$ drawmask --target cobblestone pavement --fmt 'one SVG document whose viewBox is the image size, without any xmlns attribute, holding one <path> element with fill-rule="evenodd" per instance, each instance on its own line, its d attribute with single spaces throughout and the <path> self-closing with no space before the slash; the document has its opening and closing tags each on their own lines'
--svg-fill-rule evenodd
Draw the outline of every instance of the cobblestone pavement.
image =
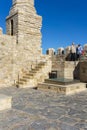
<svg viewBox="0 0 87 130">
<path fill-rule="evenodd" d="M 0 93 L 7 95 L 11 95 L 12 97 L 12 109 L 8 110 L 0 111 L 0 130 L 87 130 L 87 91 L 83 92 L 82 93 L 69 96 L 61 95 L 58 94 L 53 92 L 47 92 L 39 90 L 27 89 L 12 88 L 14 87 L 10 88 L 6 88 L 0 89 Z"/>
</svg>

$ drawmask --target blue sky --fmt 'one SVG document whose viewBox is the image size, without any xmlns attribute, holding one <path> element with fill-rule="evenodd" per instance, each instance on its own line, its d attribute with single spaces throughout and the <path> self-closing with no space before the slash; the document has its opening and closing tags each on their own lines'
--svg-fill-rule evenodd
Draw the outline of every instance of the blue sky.
<svg viewBox="0 0 87 130">
<path fill-rule="evenodd" d="M 43 19 L 42 24 L 42 43 L 43 53 L 45 53 L 48 48 L 52 48 L 56 49 L 59 47 L 65 47 L 69 45 L 71 45 L 72 42 L 75 42 L 76 44 L 81 43 L 83 46 L 86 42 L 87 44 L 87 0 L 35 0 L 35 6 L 38 14 L 42 16 Z M 5 18 L 8 14 L 9 10 L 11 6 L 11 0 L 1 0 L 0 3 L 0 26 L 3 27 L 4 33 L 5 31 Z"/>
</svg>

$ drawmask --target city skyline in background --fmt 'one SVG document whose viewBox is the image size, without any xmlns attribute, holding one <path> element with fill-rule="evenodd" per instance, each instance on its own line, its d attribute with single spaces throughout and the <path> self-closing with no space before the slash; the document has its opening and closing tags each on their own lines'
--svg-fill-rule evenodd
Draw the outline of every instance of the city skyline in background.
<svg viewBox="0 0 87 130">
<path fill-rule="evenodd" d="M 79 44 L 79 42 L 82 46 L 87 43 L 87 16 L 86 11 L 87 13 L 87 6 L 86 8 L 87 2 L 86 0 L 72 0 L 74 1 L 66 0 L 50 0 L 52 1 L 46 0 L 35 0 L 35 7 L 38 15 L 42 16 L 42 27 L 41 31 L 42 33 L 42 43 L 43 53 L 46 53 L 46 50 L 49 48 L 53 48 L 57 50 L 57 48 L 61 47 L 65 47 L 64 48 L 71 45 L 73 41 L 75 44 Z M 2 0 L 4 1 L 0 1 L 0 27 L 4 28 L 3 29 L 3 32 L 6 33 L 6 29 L 5 20 L 6 16 L 8 16 L 10 8 L 11 8 L 12 4 L 12 0 Z"/>
</svg>

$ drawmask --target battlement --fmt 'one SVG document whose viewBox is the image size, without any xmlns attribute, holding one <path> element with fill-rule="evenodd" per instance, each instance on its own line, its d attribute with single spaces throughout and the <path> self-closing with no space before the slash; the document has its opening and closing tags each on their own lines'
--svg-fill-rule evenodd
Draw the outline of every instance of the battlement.
<svg viewBox="0 0 87 130">
<path fill-rule="evenodd" d="M 59 61 L 70 61 L 70 52 L 71 54 L 70 50 L 70 46 L 68 46 L 65 48 L 61 47 L 57 49 L 57 50 L 56 52 L 54 48 L 48 48 L 46 52 L 47 55 L 51 56 L 52 59 L 55 59 Z M 84 53 L 85 54 L 81 55 L 80 60 L 87 60 L 87 44 L 84 44 L 83 48 L 84 52 Z"/>
</svg>

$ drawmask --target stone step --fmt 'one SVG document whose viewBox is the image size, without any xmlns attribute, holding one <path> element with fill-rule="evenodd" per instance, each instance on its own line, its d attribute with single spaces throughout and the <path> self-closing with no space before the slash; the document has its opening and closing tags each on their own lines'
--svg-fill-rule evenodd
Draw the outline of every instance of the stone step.
<svg viewBox="0 0 87 130">
<path fill-rule="evenodd" d="M 36 83 L 39 82 L 40 78 L 40 74 L 43 72 L 40 72 L 41 68 L 46 64 L 43 63 L 39 63 L 35 68 L 30 71 L 25 73 L 19 80 L 19 83 L 17 80 L 16 85 L 16 86 L 24 88 L 23 87 L 25 88 L 26 87 L 32 87 L 30 86 L 34 87 L 38 84 Z M 38 78 L 39 78 L 39 79 L 38 80 Z M 42 80 L 42 79 L 41 78 L 41 80 Z"/>
<path fill-rule="evenodd" d="M 2 94 L 0 94 L 0 110 L 11 109 L 12 104 L 11 103 L 12 97 L 11 96 L 7 96 Z"/>
<path fill-rule="evenodd" d="M 27 77 L 28 75 L 31 76 L 35 75 L 37 72 L 30 72 L 25 74 Z"/>
<path fill-rule="evenodd" d="M 39 66 L 35 67 L 35 69 L 41 69 L 42 67 L 43 66 Z"/>
<path fill-rule="evenodd" d="M 42 66 L 46 64 L 42 62 L 37 65 L 42 65 Z"/>
<path fill-rule="evenodd" d="M 23 81 L 17 81 L 16 84 L 22 84 L 22 85 L 26 83 Z"/>
<path fill-rule="evenodd" d="M 35 88 L 36 84 L 37 84 L 35 80 L 33 79 L 29 79 L 28 82 L 27 82 L 24 84 L 17 84 L 17 86 L 15 87 L 22 88 Z"/>
<path fill-rule="evenodd" d="M 34 69 L 30 71 L 28 72 L 30 73 L 37 73 L 38 70 Z"/>
<path fill-rule="evenodd" d="M 25 79 L 32 79 L 34 77 L 31 75 L 26 75 L 22 77 Z"/>
<path fill-rule="evenodd" d="M 31 71 L 27 74 L 33 75 L 38 72 L 36 71 Z"/>
<path fill-rule="evenodd" d="M 45 65 L 39 65 L 34 68 L 36 68 L 40 69 Z"/>
<path fill-rule="evenodd" d="M 36 72 L 36 73 L 42 69 L 43 68 L 35 68 L 34 72 Z M 32 70 L 32 72 L 33 72 L 33 71 Z"/>
<path fill-rule="evenodd" d="M 20 79 L 18 80 L 21 81 L 27 82 L 27 79 L 22 78 Z"/>
<path fill-rule="evenodd" d="M 54 91 L 58 93 L 68 95 L 69 94 L 73 94 L 87 90 L 86 85 L 85 83 L 77 83 L 65 85 L 61 85 L 46 83 L 39 83 L 37 87 L 37 89 L 39 89 L 49 91 Z"/>
<path fill-rule="evenodd" d="M 15 85 L 16 85 L 17 88 L 21 87 L 19 86 L 23 86 L 28 82 L 20 82 L 22 81 L 18 82 L 18 80 Z"/>
</svg>

